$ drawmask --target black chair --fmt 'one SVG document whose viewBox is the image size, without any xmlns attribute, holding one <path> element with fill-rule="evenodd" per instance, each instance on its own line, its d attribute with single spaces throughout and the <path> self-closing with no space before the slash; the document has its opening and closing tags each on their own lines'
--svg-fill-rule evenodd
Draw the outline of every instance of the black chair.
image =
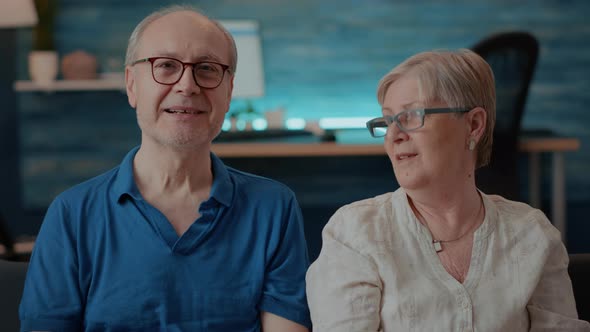
<svg viewBox="0 0 590 332">
<path fill-rule="evenodd" d="M 493 145 L 490 165 L 479 169 L 476 173 L 477 186 L 485 193 L 498 194 L 513 200 L 522 200 L 520 193 L 518 162 L 518 139 L 521 133 L 521 121 L 530 85 L 537 62 L 539 50 L 539 44 L 536 38 L 527 32 L 507 32 L 493 35 L 479 42 L 471 48 L 476 53 L 483 57 L 490 65 L 495 76 L 497 98 L 496 117 L 496 122 L 493 135 Z"/>
<path fill-rule="evenodd" d="M 0 214 L 0 243 L 4 248 L 4 253 L 0 253 L 0 258 L 8 259 L 12 259 L 15 255 L 14 250 L 14 242 L 8 230 L 8 224 L 1 212 Z"/>
<path fill-rule="evenodd" d="M 29 239 L 22 242 L 17 242 L 12 234 L 10 233 L 7 220 L 4 217 L 0 211 L 0 259 L 12 261 L 23 261 L 27 262 L 30 258 L 32 245 L 33 239 Z"/>
<path fill-rule="evenodd" d="M 590 321 L 590 253 L 585 253 L 581 254 L 569 254 L 570 263 L 569 261 L 568 271 L 572 284 L 579 318 L 583 320 Z"/>
<path fill-rule="evenodd" d="M 0 259 L 0 326 L 2 331 L 10 332 L 19 331 L 20 325 L 18 310 L 24 286 L 25 279 L 28 266 L 28 262 L 15 262 L 3 260 Z"/>
</svg>

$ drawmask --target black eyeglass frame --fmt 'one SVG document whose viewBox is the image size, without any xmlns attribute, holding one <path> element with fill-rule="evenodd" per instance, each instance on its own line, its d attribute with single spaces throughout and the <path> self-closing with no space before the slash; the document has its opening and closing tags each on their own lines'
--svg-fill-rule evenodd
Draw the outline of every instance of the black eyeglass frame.
<svg viewBox="0 0 590 332">
<path fill-rule="evenodd" d="M 195 84 L 201 88 L 206 89 L 214 89 L 220 86 L 225 76 L 225 72 L 231 67 L 228 65 L 212 61 L 203 61 L 191 63 L 192 62 L 184 62 L 172 57 L 149 57 L 134 61 L 129 65 L 133 66 L 139 63 L 148 62 L 151 64 L 151 71 L 153 80 L 156 82 L 163 85 L 173 85 L 178 83 L 182 77 L 187 66 L 193 67 L 191 71 Z M 155 78 L 154 71 L 154 62 L 160 59 L 164 59 L 173 60 L 178 62 L 182 64 L 182 70 L 176 81 L 171 83 L 163 83 L 159 81 Z M 207 63 L 214 64 L 221 66 L 223 70 L 221 78 L 216 86 L 209 87 L 203 86 L 199 84 L 196 78 L 195 71 L 196 65 Z"/>
<path fill-rule="evenodd" d="M 405 132 L 410 132 L 422 128 L 424 125 L 424 121 L 425 115 L 431 114 L 452 113 L 465 113 L 470 111 L 474 108 L 466 108 L 463 107 L 459 108 L 433 108 L 421 109 L 407 110 L 399 113 L 395 115 L 391 115 L 375 118 L 370 120 L 366 122 L 366 126 L 372 136 L 377 138 L 386 136 L 385 134 L 381 135 L 376 135 L 374 129 L 377 128 L 386 128 L 390 125 L 394 123 L 398 126 L 399 129 Z M 399 121 L 400 116 L 402 116 L 413 111 L 417 115 L 421 117 L 421 123 L 418 127 L 410 129 L 403 128 L 403 127 Z"/>
</svg>

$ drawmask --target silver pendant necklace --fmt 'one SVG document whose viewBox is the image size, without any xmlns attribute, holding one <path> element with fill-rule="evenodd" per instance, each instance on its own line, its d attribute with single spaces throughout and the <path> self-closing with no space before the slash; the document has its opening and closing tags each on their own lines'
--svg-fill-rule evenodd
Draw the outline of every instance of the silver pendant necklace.
<svg viewBox="0 0 590 332">
<path fill-rule="evenodd" d="M 470 227 L 466 232 L 457 238 L 456 238 L 452 240 L 448 240 L 444 241 L 438 240 L 433 239 L 432 243 L 433 243 L 434 248 L 437 253 L 443 251 L 442 243 L 449 243 L 457 241 L 461 239 L 467 235 L 468 234 L 469 234 L 472 229 L 472 227 Z M 474 225 L 477 224 L 476 222 Z"/>
<path fill-rule="evenodd" d="M 438 253 L 443 251 L 443 247 L 442 244 L 447 243 L 449 243 L 457 241 L 463 238 L 472 231 L 475 227 L 479 225 L 480 224 L 479 220 L 472 225 L 472 226 L 467 229 L 467 231 L 458 237 L 454 239 L 450 240 L 438 240 L 434 239 L 434 235 L 432 241 L 434 249 Z M 480 212 L 483 207 L 483 202 L 482 202 L 476 216 L 476 220 L 478 216 L 479 217 Z M 426 223 L 426 224 L 428 228 L 428 224 Z M 432 236 L 432 231 L 431 234 Z"/>
<path fill-rule="evenodd" d="M 432 241 L 435 250 L 437 253 L 442 251 L 443 250 L 441 242 L 437 240 L 433 240 L 433 243 Z"/>
<path fill-rule="evenodd" d="M 472 229 L 472 227 L 470 227 L 466 232 L 457 238 L 456 238 L 452 240 L 446 240 L 444 241 L 433 239 L 432 243 L 435 250 L 438 253 L 442 251 L 443 251 L 442 243 L 449 243 L 457 241 L 461 239 L 467 235 L 468 234 L 469 234 Z M 478 224 L 479 223 L 475 223 L 474 225 Z"/>
</svg>

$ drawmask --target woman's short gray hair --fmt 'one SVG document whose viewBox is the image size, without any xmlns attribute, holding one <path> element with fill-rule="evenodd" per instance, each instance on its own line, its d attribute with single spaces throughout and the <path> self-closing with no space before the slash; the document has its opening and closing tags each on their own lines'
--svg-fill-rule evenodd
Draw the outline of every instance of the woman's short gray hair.
<svg viewBox="0 0 590 332">
<path fill-rule="evenodd" d="M 419 53 L 407 59 L 388 73 L 380 80 L 377 91 L 378 104 L 383 105 L 386 93 L 391 84 L 406 74 L 411 73 L 417 79 L 421 101 L 427 105 L 436 102 L 443 102 L 450 107 L 482 107 L 487 115 L 486 127 L 482 136 L 477 145 L 477 153 L 476 168 L 488 165 L 491 155 L 493 136 L 496 114 L 496 97 L 494 77 L 491 67 L 484 59 L 472 51 L 465 49 L 454 51 L 435 51 Z"/>
<path fill-rule="evenodd" d="M 224 35 L 229 43 L 230 49 L 229 69 L 231 73 L 235 73 L 237 66 L 237 49 L 235 41 L 230 32 L 219 22 L 208 17 L 198 10 L 196 7 L 188 5 L 175 5 L 163 8 L 153 13 L 146 17 L 136 26 L 129 39 L 128 44 L 125 61 L 125 65 L 129 65 L 136 60 L 136 52 L 143 33 L 148 26 L 156 20 L 171 13 L 186 11 L 190 11 L 202 16 L 214 24 Z"/>
</svg>

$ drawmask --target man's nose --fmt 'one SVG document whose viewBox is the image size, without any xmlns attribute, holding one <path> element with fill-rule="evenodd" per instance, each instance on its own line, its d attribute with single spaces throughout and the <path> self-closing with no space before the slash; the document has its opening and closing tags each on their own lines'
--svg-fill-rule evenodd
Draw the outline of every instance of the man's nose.
<svg viewBox="0 0 590 332">
<path fill-rule="evenodd" d="M 201 87 L 197 84 L 193 74 L 193 69 L 192 65 L 186 64 L 188 65 L 184 65 L 183 72 L 180 79 L 175 86 L 176 86 L 179 92 L 183 92 L 186 94 L 195 94 L 201 92 Z"/>
</svg>

